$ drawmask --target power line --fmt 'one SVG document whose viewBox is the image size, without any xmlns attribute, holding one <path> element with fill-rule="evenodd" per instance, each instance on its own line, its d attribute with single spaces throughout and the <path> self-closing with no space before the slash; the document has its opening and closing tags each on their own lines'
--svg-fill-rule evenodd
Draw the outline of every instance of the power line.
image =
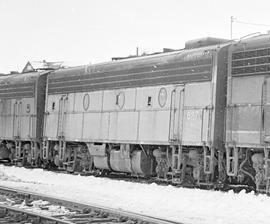
<svg viewBox="0 0 270 224">
<path fill-rule="evenodd" d="M 270 25 L 267 24 L 253 23 L 242 21 L 237 20 L 235 17 L 231 16 L 230 19 L 230 36 L 232 40 L 233 32 L 233 23 L 243 24 L 248 25 L 257 26 L 270 27 Z"/>
<path fill-rule="evenodd" d="M 237 20 L 234 18 L 232 19 L 234 19 L 233 22 L 243 24 L 249 25 L 260 26 L 270 27 L 270 25 L 265 24 L 253 23 L 246 22 Z"/>
</svg>

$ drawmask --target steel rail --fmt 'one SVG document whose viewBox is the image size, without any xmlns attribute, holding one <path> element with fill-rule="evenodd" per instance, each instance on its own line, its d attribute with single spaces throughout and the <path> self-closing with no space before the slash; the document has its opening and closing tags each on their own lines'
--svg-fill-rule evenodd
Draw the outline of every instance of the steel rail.
<svg viewBox="0 0 270 224">
<path fill-rule="evenodd" d="M 1 214 L 0 223 L 11 223 L 9 222 L 16 223 L 14 222 L 22 223 L 45 223 L 64 224 L 72 224 L 74 223 L 66 220 L 63 220 L 56 218 L 58 217 L 49 216 L 34 212 L 23 209 L 1 204 L 0 207 Z M 13 221 L 11 220 L 6 222 L 3 222 L 3 218 L 10 215 L 12 220 L 12 217 L 13 216 L 16 214 L 20 214 L 21 218 L 20 219 L 19 217 L 20 221 L 15 219 L 19 219 L 17 217 L 13 218 L 16 220 Z"/>
<path fill-rule="evenodd" d="M 31 200 L 44 200 L 56 205 L 63 206 L 74 211 L 82 212 L 83 211 L 92 211 L 96 212 L 100 214 L 106 214 L 110 217 L 114 217 L 116 219 L 123 220 L 120 222 L 125 223 L 125 220 L 129 220 L 134 221 L 127 223 L 132 223 L 155 224 L 184 224 L 182 223 L 165 219 L 137 213 L 116 209 L 109 208 L 104 206 L 100 206 L 95 204 L 81 203 L 76 201 L 72 201 L 65 199 L 49 195 L 41 194 L 24 190 L 8 187 L 0 186 L 0 193 L 8 195 L 13 194 L 22 196 Z M 95 223 L 95 221 L 89 222 L 82 222 L 83 218 L 88 216 L 85 214 L 79 214 L 72 216 L 70 220 L 61 220 L 60 218 L 66 215 L 58 215 L 54 216 L 55 219 L 60 220 L 64 223 L 75 223 L 80 220 L 82 221 L 77 223 Z M 115 219 L 112 223 L 118 223 Z M 96 221 L 96 223 L 103 223 L 100 221 Z M 107 223 L 111 223 L 109 218 Z M 103 222 L 104 224 L 106 221 L 106 217 Z M 57 223 L 62 223 L 58 221 Z"/>
</svg>

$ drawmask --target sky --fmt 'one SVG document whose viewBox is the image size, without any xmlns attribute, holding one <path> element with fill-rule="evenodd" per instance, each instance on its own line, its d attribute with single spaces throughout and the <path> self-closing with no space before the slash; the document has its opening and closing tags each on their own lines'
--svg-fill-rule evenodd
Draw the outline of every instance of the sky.
<svg viewBox="0 0 270 224">
<path fill-rule="evenodd" d="M 193 39 L 205 37 L 216 37 L 230 39 L 230 17 L 234 16 L 233 29 L 233 39 L 242 37 L 248 34 L 256 32 L 266 33 L 270 28 L 269 0 L 259 0 L 255 1 L 247 0 L 146 0 L 0 0 L 0 73 L 7 73 L 11 71 L 21 71 L 28 61 L 64 61 L 68 64 L 73 65 L 92 64 L 111 60 L 112 57 L 122 57 L 136 54 L 136 47 L 139 47 L 139 54 L 160 51 L 164 48 L 182 49 L 187 41 Z M 245 24 L 239 22 L 269 25 L 263 26 Z"/>
</svg>

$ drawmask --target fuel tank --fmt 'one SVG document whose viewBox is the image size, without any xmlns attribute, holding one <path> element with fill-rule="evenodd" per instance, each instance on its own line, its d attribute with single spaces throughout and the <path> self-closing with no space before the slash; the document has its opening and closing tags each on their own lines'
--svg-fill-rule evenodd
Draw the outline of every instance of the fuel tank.
<svg viewBox="0 0 270 224">
<path fill-rule="evenodd" d="M 106 144 L 100 144 L 98 145 L 91 143 L 89 144 L 88 145 L 88 149 L 90 154 L 93 158 L 94 166 L 99 169 L 104 170 L 110 170 L 109 161 L 106 151 Z"/>
<path fill-rule="evenodd" d="M 9 159 L 10 153 L 9 149 L 3 145 L 1 145 L 0 148 L 0 160 L 2 160 Z"/>
<path fill-rule="evenodd" d="M 131 154 L 120 150 L 112 150 L 110 153 L 110 165 L 113 171 L 124 172 L 136 174 L 144 176 L 149 176 L 152 174 L 153 166 L 153 160 L 141 150 L 134 150 Z"/>
</svg>

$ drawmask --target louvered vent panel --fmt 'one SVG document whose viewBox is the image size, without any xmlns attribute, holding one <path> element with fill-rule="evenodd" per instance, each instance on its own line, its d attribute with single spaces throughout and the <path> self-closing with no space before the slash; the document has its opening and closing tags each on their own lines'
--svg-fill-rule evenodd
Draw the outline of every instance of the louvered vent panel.
<svg viewBox="0 0 270 224">
<path fill-rule="evenodd" d="M 265 74 L 270 73 L 270 48 L 266 48 L 262 49 L 252 50 L 248 51 L 236 52 L 232 54 L 232 71 L 231 69 L 232 76 L 253 75 Z"/>
</svg>

